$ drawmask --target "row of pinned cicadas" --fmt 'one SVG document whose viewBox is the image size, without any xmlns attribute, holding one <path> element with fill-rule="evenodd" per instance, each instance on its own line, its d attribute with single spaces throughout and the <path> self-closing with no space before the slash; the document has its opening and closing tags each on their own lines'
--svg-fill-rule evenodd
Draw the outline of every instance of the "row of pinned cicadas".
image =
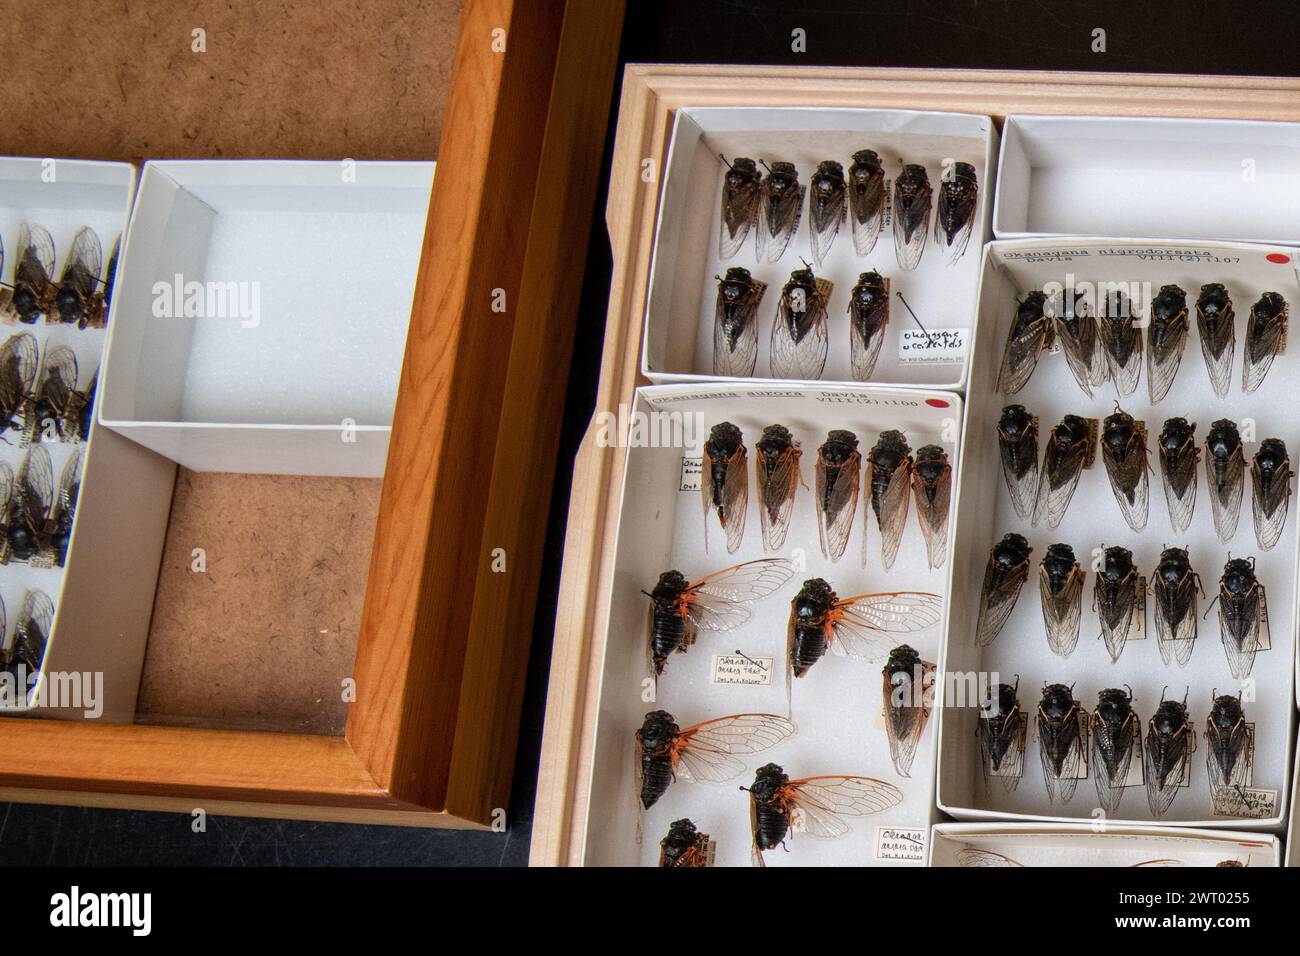
<svg viewBox="0 0 1300 956">
<path fill-rule="evenodd" d="M 0 564 L 18 561 L 42 568 L 63 567 L 66 560 L 81 481 L 83 456 L 81 448 L 76 449 L 61 470 L 56 486 L 51 459 L 45 447 L 39 443 L 28 446 L 16 475 L 7 463 L 0 462 L 0 557 Z"/>
<path fill-rule="evenodd" d="M 98 373 L 93 374 L 86 388 L 80 388 L 80 372 L 75 352 L 66 345 L 47 345 L 43 357 L 39 342 L 31 333 L 21 332 L 10 336 L 0 347 L 0 436 L 13 429 L 19 433 L 20 445 L 34 440 L 79 442 L 88 439 Z"/>
<path fill-rule="evenodd" d="M 847 172 L 838 160 L 820 161 L 805 188 L 793 163 L 782 161 L 762 162 L 766 177 L 752 158 L 739 157 L 730 162 L 721 157 L 728 170 L 723 178 L 719 248 L 720 259 L 729 260 L 739 252 L 750 232 L 755 232 L 756 260 L 775 262 L 785 253 L 801 221 L 804 199 L 807 194 L 811 254 L 818 267 L 824 262 L 846 218 L 850 221 L 855 254 L 866 257 L 877 243 L 886 212 L 886 187 L 884 167 L 877 152 L 866 149 L 854 153 Z M 892 185 L 893 233 L 897 263 L 902 270 L 915 270 L 924 254 L 931 229 L 932 205 L 937 205 L 933 238 L 947 250 L 950 263 L 955 263 L 967 248 L 978 206 L 979 188 L 975 167 L 966 162 L 947 162 L 944 167 L 937 203 L 933 203 L 934 191 L 924 164 L 903 164 Z"/>
<path fill-rule="evenodd" d="M 1050 432 L 1039 468 L 1039 420 L 1019 404 L 1004 407 L 997 425 L 998 445 L 1005 482 L 1018 517 L 1055 529 L 1063 518 L 1085 468 L 1093 462 L 1098 444 L 1098 422 L 1068 414 Z M 1149 499 L 1147 430 L 1145 425 L 1119 408 L 1100 425 L 1100 452 L 1113 494 L 1130 529 L 1140 532 L 1147 524 Z M 1229 419 L 1213 422 L 1205 440 L 1205 472 L 1215 528 L 1220 540 L 1227 542 L 1236 534 L 1245 485 L 1246 463 L 1240 429 Z M 1163 422 L 1156 449 L 1171 525 L 1180 534 L 1190 525 L 1195 508 L 1201 450 L 1195 442 L 1195 424 L 1177 416 Z M 1292 477 L 1288 451 L 1282 439 L 1264 438 L 1250 464 L 1255 536 L 1261 550 L 1271 550 L 1279 541 L 1287 519 Z"/>
<path fill-rule="evenodd" d="M 1149 399 L 1156 404 L 1165 398 L 1180 368 L 1189 326 L 1188 294 L 1178 285 L 1164 285 L 1152 299 L 1146 318 L 1135 317 L 1129 298 L 1120 291 L 1110 291 L 1098 316 L 1081 301 L 1072 303 L 1036 290 L 1019 302 L 1005 348 L 997 388 L 1008 395 L 1019 392 L 1031 378 L 1043 350 L 1058 344 L 1078 385 L 1089 397 L 1109 380 L 1122 398 L 1137 390 L 1145 350 Z M 1221 400 L 1229 393 L 1236 335 L 1232 301 L 1224 285 L 1211 282 L 1202 286 L 1195 307 L 1200 346 L 1212 388 Z M 1285 349 L 1288 331 L 1289 305 L 1278 292 L 1264 292 L 1250 309 L 1243 350 L 1242 391 L 1250 394 L 1261 386 L 1275 358 Z"/>
<path fill-rule="evenodd" d="M 794 270 L 782 289 L 770 335 L 770 370 L 773 377 L 811 380 L 821 378 L 829 352 L 828 308 L 833 289 L 832 281 L 815 276 L 810 266 Z M 718 281 L 714 328 L 714 374 L 746 377 L 754 374 L 758 352 L 758 312 L 767 284 L 756 279 L 744 267 L 731 267 Z M 861 273 L 851 291 L 848 305 L 851 370 L 855 380 L 868 381 L 874 373 L 889 320 L 889 280 L 874 271 Z"/>
<path fill-rule="evenodd" d="M 9 635 L 4 604 L 0 600 L 0 670 L 12 676 L 13 686 L 30 690 L 38 678 L 54 617 L 54 604 L 44 591 L 33 589 L 26 592 L 13 633 Z"/>
<path fill-rule="evenodd" d="M 1173 547 L 1162 550 L 1148 589 L 1147 578 L 1138 571 L 1130 549 L 1116 546 L 1098 549 L 1093 596 L 1102 638 L 1112 662 L 1117 662 L 1129 639 L 1139 639 L 1146 633 L 1147 595 L 1152 595 L 1158 648 L 1164 663 L 1188 664 L 1198 635 L 1198 594 L 1205 596 L 1199 577 L 1191 567 L 1188 549 Z M 1250 675 L 1257 652 L 1270 646 L 1266 589 L 1257 577 L 1253 558 L 1231 558 L 1225 563 L 1216 598 L 1222 643 L 1233 678 L 1240 680 Z M 1048 645 L 1057 656 L 1068 657 L 1075 651 L 1080 633 L 1085 573 L 1068 543 L 1050 544 L 1039 566 L 1040 598 Z M 999 637 L 1029 576 L 1031 548 L 1024 537 L 1010 532 L 992 548 L 983 581 L 975 642 L 985 647 Z"/>
<path fill-rule="evenodd" d="M 865 506 L 881 534 L 881 560 L 886 571 L 894 565 L 913 498 L 931 569 L 943 564 L 946 554 L 952 471 L 947 452 L 941 445 L 925 445 L 914 454 L 902 431 L 885 430 L 867 455 Z M 814 489 L 821 552 L 830 561 L 838 561 L 844 554 L 856 515 L 863 470 L 857 434 L 846 430 L 831 430 L 817 452 Z M 707 548 L 711 514 L 716 516 L 725 535 L 727 551 L 734 553 L 742 543 L 749 501 L 748 452 L 741 429 L 729 421 L 713 426 L 703 449 L 701 486 Z M 785 542 L 797 489 L 803 483 L 800 472 L 801 445 L 784 425 L 767 425 L 757 443 L 754 470 L 764 550 L 777 552 Z M 867 534 L 863 534 L 862 562 L 865 567 L 868 555 Z"/>
<path fill-rule="evenodd" d="M 0 320 L 33 325 L 43 317 L 49 323 L 74 324 L 81 328 L 102 328 L 106 326 L 118 251 L 115 243 L 106 272 L 102 267 L 102 244 L 92 228 L 83 227 L 75 234 L 58 278 L 54 280 L 56 261 L 56 246 L 49 232 L 40 225 L 24 222 L 20 228 L 13 284 L 0 286 Z M 4 247 L 0 240 L 0 275 L 3 275 Z"/>
<path fill-rule="evenodd" d="M 1092 715 L 1074 697 L 1072 686 L 1057 683 L 1045 685 L 1032 722 L 1049 801 L 1071 801 L 1079 780 L 1092 776 L 1101 808 L 1110 814 L 1117 810 L 1127 787 L 1145 785 L 1151 815 L 1162 817 L 1190 778 L 1189 756 L 1195 751 L 1196 733 L 1185 701 L 1161 699 L 1143 737 L 1143 725 L 1133 707 L 1132 691 L 1120 688 L 1102 689 Z M 1214 694 L 1205 727 L 1209 787 L 1216 812 L 1241 816 L 1240 793 L 1251 784 L 1255 748 L 1254 725 L 1247 722 L 1239 696 Z M 1017 698 L 1018 686 L 1002 684 L 982 707 L 976 731 L 985 781 L 999 781 L 1007 792 L 1015 791 L 1023 774 L 1025 749 L 1029 720 Z"/>
</svg>

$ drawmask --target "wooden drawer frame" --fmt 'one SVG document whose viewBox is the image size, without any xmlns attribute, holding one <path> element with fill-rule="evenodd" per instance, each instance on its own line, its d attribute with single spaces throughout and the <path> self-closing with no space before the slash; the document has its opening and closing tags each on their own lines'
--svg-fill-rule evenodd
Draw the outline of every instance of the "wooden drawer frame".
<svg viewBox="0 0 1300 956">
<path fill-rule="evenodd" d="M 606 215 L 614 263 L 596 415 L 615 413 L 645 381 L 639 374 L 640 344 L 658 199 L 657 182 L 642 181 L 643 161 L 662 173 L 675 110 L 687 106 L 801 106 L 927 109 L 988 114 L 998 120 L 1010 113 L 1192 117 L 1300 121 L 1300 80 L 1278 78 L 897 69 L 629 65 L 624 76 Z M 583 441 L 574 469 L 531 852 L 533 865 L 576 865 L 581 863 L 595 734 L 625 450 L 599 446 L 591 429 Z"/>
<path fill-rule="evenodd" d="M 494 809 L 507 807 L 563 397 L 553 385 L 566 374 L 577 309 L 571 277 L 582 275 L 621 33 L 623 4 L 592 0 L 466 0 L 382 490 L 356 663 L 356 696 L 342 737 L 19 719 L 5 720 L 0 799 L 38 802 L 436 826 L 484 827 L 500 820 Z M 507 572 L 492 573 L 491 558 L 504 548 Z M 492 311 L 495 290 L 505 290 L 507 311 Z"/>
</svg>

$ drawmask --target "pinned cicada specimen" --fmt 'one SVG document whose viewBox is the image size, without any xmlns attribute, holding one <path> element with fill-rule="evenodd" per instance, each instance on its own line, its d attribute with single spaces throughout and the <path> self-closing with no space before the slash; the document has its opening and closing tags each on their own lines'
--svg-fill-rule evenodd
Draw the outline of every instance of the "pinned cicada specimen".
<svg viewBox="0 0 1300 956">
<path fill-rule="evenodd" d="M 26 331 L 10 336 L 0 347 L 0 435 L 11 429 L 31 434 L 34 417 L 31 398 L 35 387 L 40 363 L 40 347 L 35 337 Z"/>
<path fill-rule="evenodd" d="M 692 584 L 677 570 L 662 572 L 652 592 L 644 592 L 651 602 L 648 630 L 648 654 L 651 668 L 656 677 L 662 674 L 670 655 L 675 652 L 686 652 L 695 641 L 699 630 L 724 631 L 735 629 L 748 622 L 752 613 L 745 605 L 765 597 L 784 585 L 793 576 L 794 567 L 788 560 L 777 558 L 766 558 L 737 565 L 708 575 Z"/>
<path fill-rule="evenodd" d="M 899 592 L 862 594 L 841 599 L 825 579 L 813 578 L 806 581 L 791 603 L 787 648 L 787 679 L 803 677 L 828 651 L 839 656 L 875 661 L 884 658 L 898 643 L 892 635 L 918 633 L 938 624 L 942 613 L 942 600 L 938 595 L 926 592 Z"/>
<path fill-rule="evenodd" d="M 761 174 L 754 159 L 738 157 L 732 163 L 721 157 L 727 168 L 723 181 L 721 204 L 721 228 L 719 246 L 719 257 L 725 261 L 734 257 L 757 222 L 762 187 Z"/>
<path fill-rule="evenodd" d="M 1198 334 L 1202 353 L 1212 387 L 1218 398 L 1224 399 L 1229 391 L 1235 344 L 1235 317 L 1230 297 L 1224 285 L 1217 283 L 1209 283 L 1201 286 L 1196 305 Z"/>
<path fill-rule="evenodd" d="M 702 868 L 710 865 L 714 852 L 714 843 L 708 834 L 700 832 L 691 819 L 683 818 L 672 823 L 667 834 L 660 843 L 659 868 Z"/>
<path fill-rule="evenodd" d="M 1189 717 L 1185 701 L 1165 700 L 1163 695 L 1156 712 L 1149 721 L 1144 748 L 1144 776 L 1150 810 L 1153 816 L 1160 817 L 1167 812 L 1189 772 L 1188 757 L 1195 749 L 1195 732 Z"/>
<path fill-rule="evenodd" d="M 1007 533 L 991 550 L 983 581 L 976 630 L 976 644 L 987 647 L 999 634 L 1009 618 L 1029 573 L 1029 560 L 1032 550 L 1025 538 L 1017 533 Z"/>
<path fill-rule="evenodd" d="M 1102 458 L 1115 498 L 1128 525 L 1135 531 L 1141 531 L 1147 524 L 1149 495 L 1147 435 L 1145 423 L 1134 419 L 1117 406 L 1116 411 L 1104 420 L 1101 439 Z"/>
<path fill-rule="evenodd" d="M 81 455 L 79 450 L 71 457 L 61 473 L 59 485 L 55 487 L 52 463 L 44 445 L 34 444 L 29 447 L 15 477 L 13 497 L 4 550 L 4 560 L 25 561 L 35 567 L 62 567 L 66 561 L 81 476 Z"/>
<path fill-rule="evenodd" d="M 935 239 L 950 251 L 949 263 L 956 263 L 965 252 L 971 235 L 979 200 L 979 192 L 977 174 L 974 166 L 965 162 L 954 162 L 945 169 L 939 191 L 935 228 Z"/>
<path fill-rule="evenodd" d="M 107 323 L 109 309 L 111 305 L 114 288 L 116 271 L 120 248 L 121 239 L 119 235 L 113 246 L 105 274 L 103 295 L 104 301 L 104 322 Z"/>
<path fill-rule="evenodd" d="M 893 199 L 893 234 L 897 261 L 901 269 L 909 271 L 915 269 L 919 264 L 925 249 L 930 227 L 933 191 L 925 167 L 917 164 L 905 164 L 894 182 Z"/>
<path fill-rule="evenodd" d="M 1100 620 L 1103 641 L 1112 661 L 1117 661 L 1128 640 L 1140 638 L 1145 630 L 1147 582 L 1135 567 L 1131 550 L 1114 545 L 1105 549 L 1095 576 L 1094 591 L 1094 606 Z"/>
<path fill-rule="evenodd" d="M 786 539 L 797 488 L 801 482 L 799 463 L 801 455 L 800 446 L 786 427 L 778 424 L 765 427 L 760 439 L 756 444 L 755 473 L 763 546 L 766 551 L 778 551 Z"/>
<path fill-rule="evenodd" d="M 19 322 L 30 325 L 36 323 L 43 315 L 48 317 L 55 305 L 55 297 L 58 290 L 52 279 L 55 260 L 55 245 L 48 231 L 38 225 L 25 222 L 20 227 L 18 250 L 19 258 L 14 270 L 13 290 L 6 290 L 5 300 L 0 300 L 0 312 L 5 322 Z"/>
<path fill-rule="evenodd" d="M 844 775 L 829 775 L 792 779 L 777 764 L 766 764 L 758 770 L 749 791 L 751 803 L 751 823 L 753 839 L 752 859 L 755 866 L 765 866 L 762 853 L 782 846 L 790 833 L 804 833 L 817 839 L 832 839 L 842 837 L 850 831 L 842 816 L 867 816 L 882 813 L 903 802 L 903 793 L 893 784 L 873 778 Z"/>
<path fill-rule="evenodd" d="M 1289 306 L 1283 297 L 1275 292 L 1265 292 L 1252 307 L 1247 324 L 1244 347 L 1242 388 L 1245 393 L 1253 392 L 1262 384 L 1275 358 L 1284 352 L 1287 343 Z"/>
<path fill-rule="evenodd" d="M 861 273 L 857 282 L 851 291 L 848 309 L 850 320 L 851 365 L 855 380 L 865 381 L 871 378 L 880 354 L 889 320 L 889 280 L 874 271 Z"/>
<path fill-rule="evenodd" d="M 1091 465 L 1095 457 L 1098 437 L 1098 423 L 1093 419 L 1086 419 L 1073 415 L 1066 415 L 1051 431 L 1047 441 L 1032 521 L 1034 525 L 1044 524 L 1049 528 L 1055 528 L 1060 524 L 1073 497 L 1083 470 Z"/>
<path fill-rule="evenodd" d="M 1058 656 L 1069 657 L 1077 646 L 1081 623 L 1082 597 L 1085 575 L 1070 545 L 1056 542 L 1048 547 L 1039 569 L 1040 598 L 1048 647 Z"/>
<path fill-rule="evenodd" d="M 1285 526 L 1291 492 L 1290 482 L 1292 478 L 1289 457 L 1285 444 L 1279 439 L 1270 438 L 1263 441 L 1252 462 L 1251 469 L 1254 527 L 1258 544 L 1263 551 L 1271 550 L 1277 543 Z"/>
<path fill-rule="evenodd" d="M 88 438 L 97 376 L 84 391 L 79 389 L 79 373 L 77 359 L 72 349 L 66 346 L 55 346 L 47 349 L 40 373 L 35 398 L 33 419 L 31 425 L 31 439 L 38 437 L 37 433 L 48 430 L 63 441 L 78 442 Z"/>
<path fill-rule="evenodd" d="M 922 660 L 918 652 L 909 645 L 903 644 L 891 650 L 882 672 L 883 682 L 883 718 L 891 756 L 896 772 L 903 777 L 909 777 L 916 750 L 927 725 L 931 709 L 931 690 L 934 674 L 934 665 Z"/>
<path fill-rule="evenodd" d="M 1207 482 L 1211 500 L 1215 528 L 1220 540 L 1226 542 L 1234 536 L 1237 528 L 1244 489 L 1245 461 L 1241 437 L 1237 427 L 1231 420 L 1221 419 L 1212 424 L 1206 439 L 1207 456 L 1206 461 Z"/>
<path fill-rule="evenodd" d="M 917 449 L 912 474 L 912 489 L 916 504 L 918 520 L 926 546 L 928 567 L 933 568 L 941 567 L 946 558 L 949 507 L 951 498 L 952 472 L 948 454 L 941 445 L 927 445 Z"/>
<path fill-rule="evenodd" d="M 775 161 L 768 168 L 768 174 L 762 182 L 760 193 L 758 227 L 758 259 L 773 262 L 779 260 L 786 250 L 800 222 L 805 189 L 799 182 L 797 170 L 792 162 Z"/>
<path fill-rule="evenodd" d="M 909 508 L 913 461 L 911 449 L 902 433 L 896 430 L 885 430 L 867 456 L 868 463 L 867 472 L 869 495 L 868 501 L 881 535 L 881 558 L 885 570 L 889 570 L 896 559 Z M 866 562 L 868 537 L 864 526 L 863 543 L 863 564 Z"/>
<path fill-rule="evenodd" d="M 1082 299 L 1071 301 L 1069 296 L 1062 296 L 1059 307 L 1053 310 L 1052 334 L 1061 347 L 1074 378 L 1085 394 L 1091 397 L 1094 390 L 1104 384 L 1110 376 L 1096 318 Z"/>
<path fill-rule="evenodd" d="M 106 323 L 106 302 L 104 294 L 100 291 L 102 262 L 102 245 L 97 235 L 88 227 L 83 227 L 75 234 L 68 258 L 65 261 L 54 299 L 54 308 L 50 315 L 51 320 L 67 324 L 75 323 L 81 328 L 102 328 Z"/>
<path fill-rule="evenodd" d="M 702 474 L 702 501 L 705 518 L 705 540 L 706 552 L 708 547 L 708 528 L 711 512 L 716 514 L 725 536 L 727 551 L 733 554 L 739 547 L 743 538 L 748 500 L 748 468 L 747 451 L 741 430 L 731 422 L 723 422 L 712 427 L 710 435 L 703 448 Z"/>
<path fill-rule="evenodd" d="M 1057 683 L 1044 686 L 1037 710 L 1035 727 L 1040 749 L 1040 756 L 1049 802 L 1067 802 L 1073 797 L 1078 781 L 1087 775 L 1089 719 L 1087 712 L 1074 697 L 1072 687 Z"/>
<path fill-rule="evenodd" d="M 1221 637 L 1232 675 L 1238 681 L 1250 675 L 1257 651 L 1270 646 L 1267 600 L 1265 588 L 1256 575 L 1254 559 L 1235 558 L 1226 561 L 1217 596 Z"/>
<path fill-rule="evenodd" d="M 1017 789 L 1023 773 L 1027 718 L 1018 701 L 1018 678 L 1016 685 L 998 684 L 996 693 L 981 703 L 979 719 L 976 730 L 980 751 L 981 765 L 986 783 L 993 778 L 1000 781 L 1006 793 Z"/>
<path fill-rule="evenodd" d="M 854 433 L 844 430 L 833 430 L 819 449 L 815 473 L 816 506 L 822 555 L 835 562 L 841 558 L 847 544 L 856 511 L 861 477 L 861 454 L 858 450 L 858 439 Z"/>
<path fill-rule="evenodd" d="M 878 154 L 869 148 L 854 153 L 848 171 L 848 203 L 852 234 L 856 255 L 863 256 L 869 254 L 877 242 L 882 225 L 885 200 L 884 171 Z"/>
<path fill-rule="evenodd" d="M 966 847 L 958 851 L 956 858 L 959 867 L 970 868 L 1000 867 L 1013 868 L 1023 868 L 1024 864 L 1018 862 L 1011 858 L 993 851 L 983 849 Z"/>
<path fill-rule="evenodd" d="M 758 350 L 758 309 L 766 289 L 766 284 L 753 278 L 748 270 L 742 267 L 731 267 L 718 281 L 714 328 L 714 356 L 713 367 L 715 375 L 750 376 L 754 372 Z"/>
<path fill-rule="evenodd" d="M 1109 376 L 1121 398 L 1131 394 L 1135 391 L 1140 378 L 1143 356 L 1143 345 L 1141 332 L 1132 313 L 1130 300 L 1121 292 L 1113 291 L 1107 295 L 1104 309 L 1099 322 L 1100 337 L 1107 363 Z"/>
<path fill-rule="evenodd" d="M 1161 553 L 1151 584 L 1151 593 L 1154 598 L 1155 629 L 1161 658 L 1167 666 L 1172 660 L 1184 667 L 1190 659 L 1198 633 L 1197 594 L 1204 594 L 1199 577 L 1191 567 L 1188 550 L 1180 548 L 1166 548 Z"/>
<path fill-rule="evenodd" d="M 42 591 L 34 589 L 26 592 L 15 626 L 14 635 L 8 651 L 3 653 L 3 668 L 17 677 L 21 672 L 26 678 L 26 690 L 30 691 L 37 683 L 54 620 L 54 605 L 48 595 Z M 3 623 L 3 609 L 0 605 L 0 623 Z"/>
<path fill-rule="evenodd" d="M 997 386 L 1003 394 L 1015 394 L 1021 390 L 1034 372 L 1041 352 L 1052 343 L 1052 324 L 1046 313 L 1046 295 L 1041 291 L 1033 291 L 1018 302 L 1015 317 L 1007 338 Z"/>
<path fill-rule="evenodd" d="M 1029 520 L 1033 512 L 1039 481 L 1039 431 L 1038 418 L 1032 415 L 1021 405 L 1013 404 L 1003 408 L 997 427 L 998 448 L 1005 482 L 1015 511 L 1022 520 Z"/>
<path fill-rule="evenodd" d="M 846 216 L 847 187 L 843 167 L 839 162 L 828 160 L 820 162 L 810 181 L 809 211 L 811 248 L 815 264 L 819 267 L 823 264 Z"/>
<path fill-rule="evenodd" d="M 1099 692 L 1097 705 L 1092 715 L 1090 727 L 1094 768 L 1093 776 L 1100 806 L 1109 814 L 1117 809 L 1127 786 L 1134 752 L 1141 753 L 1141 723 L 1132 706 L 1131 690 L 1108 688 Z"/>
<path fill-rule="evenodd" d="M 1165 421 L 1158 439 L 1158 454 L 1163 486 L 1172 528 L 1180 534 L 1187 529 L 1194 513 L 1197 491 L 1197 467 L 1200 461 L 1200 453 L 1195 441 L 1196 425 L 1179 416 Z"/>
<path fill-rule="evenodd" d="M 680 729 L 672 714 L 659 709 L 646 714 L 643 724 L 635 733 L 639 796 L 642 807 L 649 810 L 677 779 L 702 782 L 721 782 L 733 779 L 745 771 L 745 764 L 735 755 L 758 753 L 772 748 L 795 733 L 794 723 L 784 717 L 759 713 L 739 714 L 712 719 Z"/>
<path fill-rule="evenodd" d="M 1234 795 L 1251 784 L 1255 746 L 1253 725 L 1247 723 L 1240 696 L 1212 694 L 1212 707 L 1206 722 L 1207 768 L 1212 800 L 1218 800 L 1223 794 L 1230 802 Z"/>
<path fill-rule="evenodd" d="M 1153 405 L 1164 399 L 1175 378 L 1181 363 L 1189 326 L 1189 316 L 1186 291 L 1177 285 L 1171 284 L 1162 287 L 1150 303 L 1150 313 L 1147 332 L 1147 372 L 1149 396 Z"/>
<path fill-rule="evenodd" d="M 771 337 L 770 365 L 773 376 L 780 378 L 815 379 L 820 377 L 824 368 L 828 350 L 827 307 L 833 288 L 833 282 L 815 276 L 811 268 L 805 264 L 805 268 L 794 270 L 782 289 Z"/>
</svg>

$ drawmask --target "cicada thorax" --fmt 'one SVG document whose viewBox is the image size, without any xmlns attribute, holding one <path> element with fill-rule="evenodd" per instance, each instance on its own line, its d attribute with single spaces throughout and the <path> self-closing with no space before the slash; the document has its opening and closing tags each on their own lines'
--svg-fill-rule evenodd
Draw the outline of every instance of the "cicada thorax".
<svg viewBox="0 0 1300 956">
<path fill-rule="evenodd" d="M 636 733 L 641 777 L 640 799 L 643 807 L 647 809 L 660 799 L 674 780 L 673 747 L 679 732 L 679 727 L 670 713 L 661 710 L 647 713 L 642 726 Z"/>
<path fill-rule="evenodd" d="M 1244 489 L 1245 460 L 1241 437 L 1235 422 L 1222 418 L 1211 425 L 1206 441 L 1206 469 L 1215 527 L 1221 541 L 1228 541 L 1236 532 Z"/>
<path fill-rule="evenodd" d="M 784 797 L 784 791 L 789 782 L 789 777 L 778 764 L 770 763 L 759 768 L 750 789 L 753 835 L 756 850 L 760 852 L 773 849 L 784 841 L 791 826 L 791 810 Z"/>
<path fill-rule="evenodd" d="M 1289 305 L 1278 292 L 1265 292 L 1252 307 L 1247 324 L 1244 346 L 1243 373 L 1243 392 L 1254 392 L 1263 382 L 1274 359 L 1285 351 L 1288 335 Z"/>
<path fill-rule="evenodd" d="M 1224 285 L 1217 283 L 1209 283 L 1201 286 L 1196 305 L 1198 333 L 1202 354 L 1213 390 L 1220 399 L 1225 398 L 1229 390 L 1235 342 L 1235 317 L 1230 297 Z"/>
<path fill-rule="evenodd" d="M 893 203 L 893 229 L 896 258 L 901 269 L 911 270 L 917 267 L 924 252 L 930 226 L 933 190 L 925 166 L 917 164 L 904 164 L 894 182 Z"/>
<path fill-rule="evenodd" d="M 956 261 L 963 253 L 969 240 L 978 203 L 979 190 L 976 170 L 972 164 L 958 161 L 948 167 L 940 185 L 936 209 L 935 235 L 952 251 L 952 261 Z"/>
<path fill-rule="evenodd" d="M 855 379 L 865 381 L 872 375 L 879 356 L 889 318 L 889 280 L 874 271 L 861 273 L 857 282 L 851 291 L 849 305 L 851 336 L 851 362 Z"/>
<path fill-rule="evenodd" d="M 1024 520 L 1029 519 L 1033 511 L 1035 495 L 1037 491 L 1039 470 L 1039 430 L 1037 417 L 1030 414 L 1023 405 L 1013 404 L 1003 408 L 997 427 L 998 446 L 1004 477 L 1013 506 L 1018 516 Z"/>
<path fill-rule="evenodd" d="M 1291 492 L 1292 471 L 1286 446 L 1280 439 L 1268 438 L 1263 441 L 1252 461 L 1251 472 L 1252 481 L 1254 526 L 1258 544 L 1262 550 L 1270 550 L 1277 544 L 1285 525 Z"/>
<path fill-rule="evenodd" d="M 1171 284 L 1163 286 L 1152 300 L 1150 306 L 1147 352 L 1149 398 L 1154 405 L 1164 399 L 1175 378 L 1181 362 L 1189 326 L 1189 318 L 1186 292 L 1179 286 Z"/>
<path fill-rule="evenodd" d="M 690 582 L 677 570 L 662 572 L 651 594 L 650 651 L 656 677 L 662 673 L 670 654 L 683 650 L 691 643 L 693 636 L 686 610 L 685 596 Z"/>
<path fill-rule="evenodd" d="M 1077 560 L 1074 551 L 1068 544 L 1054 543 L 1049 546 L 1039 568 L 1040 596 L 1045 627 L 1049 648 L 1059 656 L 1068 657 L 1076 648 L 1080 631 L 1084 573 Z"/>
<path fill-rule="evenodd" d="M 672 823 L 667 834 L 660 843 L 661 850 L 659 866 L 663 868 L 684 868 L 707 867 L 709 861 L 711 841 L 708 834 L 700 832 L 691 819 L 683 818 Z"/>
<path fill-rule="evenodd" d="M 848 201 L 855 251 L 857 255 L 864 256 L 871 252 L 878 238 L 883 219 L 884 201 L 884 171 L 878 154 L 869 148 L 854 153 L 847 174 Z"/>
<path fill-rule="evenodd" d="M 1052 340 L 1051 321 L 1046 311 L 1047 297 L 1043 291 L 1032 291 L 1017 303 L 1015 315 L 1006 341 L 997 387 L 1003 394 L 1014 394 L 1020 391 L 1032 376 L 1042 351 Z"/>
<path fill-rule="evenodd" d="M 761 180 L 761 174 L 755 161 L 751 158 L 737 157 L 733 162 L 727 163 L 728 169 L 724 176 L 721 205 L 721 230 L 719 244 L 720 257 L 725 260 L 733 257 L 740 249 L 757 219 Z"/>
<path fill-rule="evenodd" d="M 1136 420 L 1122 409 L 1118 409 L 1105 419 L 1100 437 L 1104 463 L 1115 498 L 1127 523 L 1135 531 L 1141 531 L 1147 524 L 1149 495 L 1147 443 L 1145 423 Z"/>
<path fill-rule="evenodd" d="M 838 597 L 827 581 L 819 577 L 807 580 L 792 602 L 789 641 L 790 668 L 794 677 L 802 677 L 829 649 L 834 621 L 833 614 Z"/>
</svg>

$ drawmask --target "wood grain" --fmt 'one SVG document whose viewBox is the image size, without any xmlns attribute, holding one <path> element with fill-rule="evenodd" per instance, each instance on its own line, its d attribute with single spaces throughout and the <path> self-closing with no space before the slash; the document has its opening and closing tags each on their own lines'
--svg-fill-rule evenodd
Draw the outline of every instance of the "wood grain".
<svg viewBox="0 0 1300 956">
<path fill-rule="evenodd" d="M 615 413 L 620 403 L 629 403 L 638 384 L 640 347 L 659 189 L 641 182 L 641 161 L 647 157 L 662 174 L 674 111 L 685 106 L 808 106 L 900 108 L 979 113 L 1000 119 L 1011 113 L 1200 117 L 1300 121 L 1300 79 L 896 69 L 630 65 L 625 72 L 606 213 L 614 262 L 596 415 Z M 624 449 L 598 446 L 590 429 L 575 462 L 530 859 L 533 865 L 581 865 L 583 856 L 601 667 L 612 582 Z"/>
</svg>

